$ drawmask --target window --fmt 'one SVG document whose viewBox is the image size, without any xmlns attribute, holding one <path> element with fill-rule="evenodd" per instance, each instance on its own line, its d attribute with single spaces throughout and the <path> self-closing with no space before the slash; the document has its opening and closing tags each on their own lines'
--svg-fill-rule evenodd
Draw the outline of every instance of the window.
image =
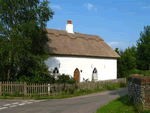
<svg viewBox="0 0 150 113">
<path fill-rule="evenodd" d="M 95 68 L 94 67 L 93 74 L 97 73 L 97 69 Z"/>
<path fill-rule="evenodd" d="M 98 77 L 97 70 L 98 69 L 94 68 L 92 76 L 92 81 L 98 81 Z"/>
<path fill-rule="evenodd" d="M 59 78 L 57 76 L 59 75 L 59 71 L 57 67 L 55 67 L 53 71 L 53 74 L 56 80 L 57 79 Z"/>
<path fill-rule="evenodd" d="M 59 72 L 58 68 L 56 66 L 53 71 L 53 74 L 58 74 Z"/>
</svg>

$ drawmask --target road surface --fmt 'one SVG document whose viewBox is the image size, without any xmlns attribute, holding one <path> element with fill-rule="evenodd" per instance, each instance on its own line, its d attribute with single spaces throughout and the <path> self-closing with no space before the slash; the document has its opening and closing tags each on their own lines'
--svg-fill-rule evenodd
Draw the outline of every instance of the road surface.
<svg viewBox="0 0 150 113">
<path fill-rule="evenodd" d="M 114 100 L 114 99 L 124 95 L 128 94 L 128 87 L 123 88 L 114 90 L 105 91 L 93 94 L 92 94 L 76 97 L 64 99 L 52 99 L 39 101 L 37 100 L 26 100 L 28 101 L 22 100 L 0 100 L 0 113 L 91 113 L 96 112 L 98 108 L 109 103 L 109 102 Z"/>
</svg>

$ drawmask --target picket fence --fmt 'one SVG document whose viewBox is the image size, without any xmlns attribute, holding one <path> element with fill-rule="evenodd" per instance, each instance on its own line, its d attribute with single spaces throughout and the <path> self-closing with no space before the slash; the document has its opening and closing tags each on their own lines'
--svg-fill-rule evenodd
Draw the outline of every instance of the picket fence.
<svg viewBox="0 0 150 113">
<path fill-rule="evenodd" d="M 41 96 L 42 95 L 50 95 L 50 94 L 54 95 L 60 93 L 62 88 L 63 88 L 64 84 L 50 84 L 46 83 L 40 84 L 38 83 L 28 84 L 25 82 L 15 82 L 4 81 L 0 82 L 0 95 L 3 95 L 4 93 L 9 94 L 14 94 L 16 91 L 19 92 L 20 95 L 29 96 L 31 96 L 31 94 L 37 93 Z M 71 88 L 75 85 L 68 84 L 67 83 L 65 88 Z"/>
<path fill-rule="evenodd" d="M 25 82 L 12 82 L 4 81 L 0 81 L 0 95 L 3 95 L 5 93 L 10 94 L 14 94 L 16 91 L 19 92 L 20 95 L 29 96 L 31 96 L 31 94 L 37 93 L 41 96 L 42 95 L 54 95 L 58 94 L 63 91 L 62 90 L 64 88 L 64 84 L 63 83 L 61 84 L 50 84 L 46 83 L 40 84 L 38 83 L 28 84 Z M 117 83 L 125 83 L 126 85 L 126 78 L 119 78 L 117 79 L 107 80 L 103 81 L 93 82 L 85 82 L 77 83 L 78 89 L 76 90 L 85 89 L 92 89 L 92 90 L 98 86 L 101 89 L 105 83 L 109 83 L 111 82 L 116 84 Z M 66 84 L 64 89 L 75 88 L 75 84 Z"/>
</svg>

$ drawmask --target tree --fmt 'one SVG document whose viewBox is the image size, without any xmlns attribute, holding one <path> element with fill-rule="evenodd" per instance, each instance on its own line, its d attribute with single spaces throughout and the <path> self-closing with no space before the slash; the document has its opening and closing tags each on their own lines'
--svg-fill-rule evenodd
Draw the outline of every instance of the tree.
<svg viewBox="0 0 150 113">
<path fill-rule="evenodd" d="M 136 57 L 135 59 L 134 55 L 131 54 L 134 54 L 129 51 L 131 49 L 126 49 L 122 57 L 122 62 L 124 66 L 124 71 L 133 70 L 131 69 L 136 69 Z"/>
<path fill-rule="evenodd" d="M 123 50 L 120 49 L 120 51 L 117 47 L 115 50 L 118 54 L 119 56 L 120 54 L 121 58 L 118 58 L 117 61 L 117 76 L 118 78 L 122 78 L 123 76 L 122 71 L 123 73 L 123 66 L 121 60 L 123 53 L 124 53 Z"/>
<path fill-rule="evenodd" d="M 128 71 L 131 70 L 136 69 L 136 56 L 135 58 L 136 54 L 136 49 L 133 45 L 130 49 L 129 47 L 124 51 L 120 49 L 120 52 L 117 47 L 115 50 L 121 57 L 122 58 L 118 58 L 117 61 L 117 77 L 120 78 L 125 77 Z"/>
<path fill-rule="evenodd" d="M 48 58 L 49 53 L 44 49 L 44 45 L 49 41 L 50 41 L 47 36 L 46 26 L 46 22 L 50 20 L 54 14 L 54 12 L 48 6 L 49 2 L 44 0 L 45 1 L 41 2 L 38 0 L 0 0 L 0 31 L 4 34 L 3 38 L 1 35 L 1 40 L 6 39 L 8 39 L 6 45 L 11 48 L 9 48 L 7 54 L 9 59 L 7 59 L 8 65 L 5 69 L 5 71 L 7 67 L 8 72 L 7 72 L 11 79 L 15 78 L 16 72 L 17 70 L 17 73 L 24 73 L 24 75 L 28 74 L 28 70 L 25 70 L 26 65 L 30 65 L 26 63 L 27 58 L 28 60 L 32 57 L 33 62 L 38 62 L 43 63 L 44 59 Z M 5 44 L 1 45 L 0 44 L 0 48 L 3 48 L 3 50 L 5 49 L 3 45 Z M 34 72 L 30 75 L 34 77 Z M 3 53 L 2 49 L 0 53 Z M 35 70 L 33 68 L 32 72 Z M 2 58 L 1 60 L 0 62 L 2 62 Z M 2 72 L 3 70 L 0 69 Z M 2 64 L 0 64 L 0 65 L 4 65 Z M 5 42 L 0 42 L 3 43 Z"/>
<path fill-rule="evenodd" d="M 138 62 L 138 69 L 143 70 L 149 70 L 150 66 L 150 26 L 144 26 L 144 31 L 140 33 L 140 37 L 138 41 L 137 42 L 137 50 L 138 58 L 137 56 Z"/>
</svg>

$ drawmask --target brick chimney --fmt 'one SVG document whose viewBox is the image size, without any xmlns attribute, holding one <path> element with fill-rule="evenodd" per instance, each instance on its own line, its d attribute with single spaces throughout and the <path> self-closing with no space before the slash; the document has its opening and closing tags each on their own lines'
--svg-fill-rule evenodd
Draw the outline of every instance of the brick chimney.
<svg viewBox="0 0 150 113">
<path fill-rule="evenodd" d="M 73 30 L 73 26 L 72 21 L 68 20 L 66 25 L 66 29 L 67 33 L 73 33 L 74 34 Z"/>
</svg>

